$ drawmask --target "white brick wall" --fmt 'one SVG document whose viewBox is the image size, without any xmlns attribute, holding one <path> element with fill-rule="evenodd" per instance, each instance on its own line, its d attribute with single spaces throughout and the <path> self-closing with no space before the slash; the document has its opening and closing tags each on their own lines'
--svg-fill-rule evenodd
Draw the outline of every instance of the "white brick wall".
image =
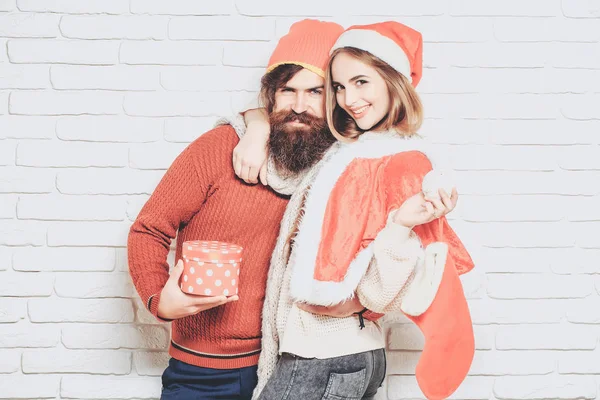
<svg viewBox="0 0 600 400">
<path fill-rule="evenodd" d="M 478 266 L 463 280 L 475 326 L 477 348 L 472 370 L 453 399 L 600 399 L 600 261 L 600 2 L 596 0 L 504 0 L 360 1 L 176 0 L 0 0 L 0 399 L 151 399 L 160 396 L 160 375 L 167 363 L 168 327 L 156 323 L 138 299 L 128 277 L 125 249 L 127 230 L 169 164 L 186 145 L 211 126 L 217 116 L 232 112 L 247 92 L 255 92 L 275 40 L 305 15 L 352 25 L 395 18 L 423 32 L 425 72 L 420 87 L 427 117 L 422 132 L 449 153 L 462 196 L 451 222 L 470 249 Z M 388 329 L 389 376 L 378 400 L 423 398 L 412 374 L 424 342 L 418 330 L 403 319 Z"/>
</svg>

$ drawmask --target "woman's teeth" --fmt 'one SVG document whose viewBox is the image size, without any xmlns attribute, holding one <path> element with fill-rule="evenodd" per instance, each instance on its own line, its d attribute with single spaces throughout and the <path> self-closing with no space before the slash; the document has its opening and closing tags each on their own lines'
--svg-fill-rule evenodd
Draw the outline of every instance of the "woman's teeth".
<svg viewBox="0 0 600 400">
<path fill-rule="evenodd" d="M 362 115 L 365 110 L 370 106 L 367 105 L 352 111 L 355 116 Z"/>
</svg>

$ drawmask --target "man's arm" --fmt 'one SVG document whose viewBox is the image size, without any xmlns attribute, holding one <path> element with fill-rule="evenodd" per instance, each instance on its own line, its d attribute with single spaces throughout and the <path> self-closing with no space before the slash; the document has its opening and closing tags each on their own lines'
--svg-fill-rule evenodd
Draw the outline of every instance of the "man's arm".
<svg viewBox="0 0 600 400">
<path fill-rule="evenodd" d="M 134 285 L 142 300 L 151 313 L 158 318 L 158 307 L 162 290 L 169 278 L 169 267 L 167 260 L 171 242 L 176 236 L 180 226 L 188 222 L 198 211 L 205 200 L 211 184 L 219 174 L 218 162 L 210 162 L 219 157 L 218 153 L 227 151 L 224 147 L 214 145 L 222 141 L 218 136 L 223 127 L 207 133 L 188 146 L 176 159 L 169 168 L 131 226 L 128 238 L 128 257 L 129 271 Z"/>
<path fill-rule="evenodd" d="M 365 319 L 372 321 L 376 321 L 386 314 L 381 313 L 377 313 L 370 310 L 363 306 L 357 296 L 344 302 L 331 306 L 321 306 L 302 303 L 297 304 L 298 308 L 311 313 L 316 314 L 340 318 L 348 317 L 355 314 Z"/>
</svg>

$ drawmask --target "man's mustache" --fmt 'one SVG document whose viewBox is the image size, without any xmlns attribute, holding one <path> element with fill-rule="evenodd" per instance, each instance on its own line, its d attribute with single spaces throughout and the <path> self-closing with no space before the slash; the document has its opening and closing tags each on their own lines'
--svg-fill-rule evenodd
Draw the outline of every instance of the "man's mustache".
<svg viewBox="0 0 600 400">
<path fill-rule="evenodd" d="M 293 122 L 296 121 L 304 124 L 309 125 L 320 122 L 322 120 L 319 118 L 311 115 L 306 112 L 301 113 L 297 113 L 293 111 L 290 111 L 282 115 L 282 119 L 280 121 L 283 123 Z"/>
</svg>

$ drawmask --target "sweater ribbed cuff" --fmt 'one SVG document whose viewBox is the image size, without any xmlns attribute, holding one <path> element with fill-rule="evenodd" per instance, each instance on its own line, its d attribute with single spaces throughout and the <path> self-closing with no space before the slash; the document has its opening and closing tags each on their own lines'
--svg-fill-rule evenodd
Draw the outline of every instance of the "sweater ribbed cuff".
<svg viewBox="0 0 600 400">
<path fill-rule="evenodd" d="M 158 316 L 158 307 L 160 300 L 161 293 L 160 291 L 150 296 L 148 300 L 146 305 L 151 314 L 160 322 L 170 322 L 174 320 L 170 319 L 165 319 Z"/>
</svg>

